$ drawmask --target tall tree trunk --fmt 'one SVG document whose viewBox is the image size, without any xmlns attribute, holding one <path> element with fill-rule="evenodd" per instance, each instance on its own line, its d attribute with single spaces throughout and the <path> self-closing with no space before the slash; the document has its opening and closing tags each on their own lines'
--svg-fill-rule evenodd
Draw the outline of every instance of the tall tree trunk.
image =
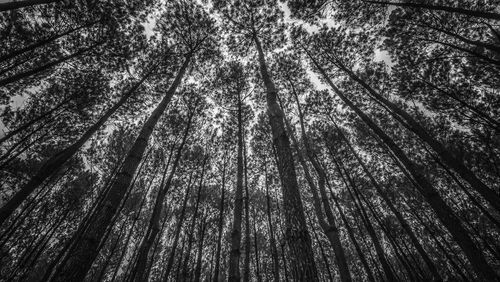
<svg viewBox="0 0 500 282">
<path fill-rule="evenodd" d="M 157 196 L 155 202 L 146 234 L 139 249 L 137 259 L 137 263 L 130 280 L 133 281 L 145 281 L 149 278 L 145 276 L 148 257 L 151 247 L 155 240 L 160 230 L 160 221 L 162 212 L 164 209 L 165 201 L 165 197 L 171 185 L 174 176 L 182 155 L 182 151 L 187 140 L 192 121 L 195 112 L 194 108 L 188 115 L 188 119 L 181 142 L 177 150 L 173 164 L 168 177 L 165 183 L 162 182 Z"/>
<path fill-rule="evenodd" d="M 196 225 L 196 221 L 198 217 L 199 208 L 201 196 L 201 190 L 204 183 L 204 176 L 206 171 L 206 167 L 208 159 L 208 154 L 203 161 L 201 175 L 197 193 L 196 202 L 191 223 L 189 230 L 188 243 L 186 255 L 182 264 L 182 280 L 189 279 L 190 274 L 188 269 L 194 234 Z"/>
<path fill-rule="evenodd" d="M 251 249 L 250 226 L 249 203 L 249 199 L 248 180 L 247 173 L 248 175 L 247 166 L 246 143 L 245 139 L 245 135 L 243 132 L 243 144 L 244 142 L 243 151 L 244 173 L 244 180 L 245 196 L 244 200 L 245 208 L 245 257 L 244 262 L 243 281 L 246 282 L 250 281 L 250 271 Z"/>
<path fill-rule="evenodd" d="M 105 112 L 105 114 L 80 137 L 77 141 L 53 156 L 45 162 L 34 176 L 24 185 L 21 188 L 0 210 L 0 226 L 2 226 L 6 220 L 21 204 L 32 192 L 52 175 L 58 171 L 95 133 L 127 100 L 142 84 L 149 76 L 153 72 L 153 68 L 144 75 L 142 79 L 135 84 L 131 89 L 122 96 L 118 102 Z"/>
<path fill-rule="evenodd" d="M 480 18 L 496 20 L 500 20 L 500 14 L 493 12 L 489 12 L 477 11 L 466 9 L 440 5 L 436 5 L 416 3 L 395 2 L 383 1 L 375 1 L 365 0 L 365 2 L 369 3 L 387 5 L 391 5 L 405 7 L 424 9 L 431 10 L 443 11 L 452 13 L 456 13 Z"/>
<path fill-rule="evenodd" d="M 48 4 L 56 2 L 60 2 L 63 0 L 27 0 L 21 1 L 11 0 L 7 0 L 10 2 L 0 3 L 0 12 L 1 12 L 18 9 L 37 5 Z"/>
<path fill-rule="evenodd" d="M 49 69 L 61 63 L 65 62 L 69 60 L 77 57 L 93 49 L 98 46 L 103 44 L 104 42 L 93 44 L 93 45 L 89 47 L 81 49 L 72 54 L 63 57 L 56 60 L 30 70 L 24 72 L 18 73 L 4 79 L 0 80 L 0 87 L 2 87 L 19 80 L 24 79 L 36 74 Z"/>
<path fill-rule="evenodd" d="M 375 282 L 375 279 L 372 272 L 364 253 L 359 245 L 351 226 L 350 225 L 337 199 L 333 193 L 331 189 L 330 185 L 327 186 L 330 188 L 330 193 L 333 200 L 339 212 L 341 218 L 346 228 L 349 237 L 354 246 L 360 260 L 366 273 L 369 282 Z"/>
<path fill-rule="evenodd" d="M 241 229 L 243 206 L 243 157 L 243 132 L 242 109 L 241 93 L 238 91 L 238 110 L 237 117 L 238 121 L 237 162 L 237 172 L 236 179 L 235 196 L 233 214 L 233 224 L 231 233 L 230 254 L 229 259 L 228 282 L 235 282 L 240 281 L 240 268 L 241 246 L 240 248 L 241 240 Z"/>
<path fill-rule="evenodd" d="M 258 58 L 261 74 L 266 91 L 267 111 L 271 128 L 273 143 L 277 153 L 277 162 L 279 174 L 281 179 L 286 227 L 286 239 L 289 250 L 292 276 L 294 280 L 303 281 L 318 281 L 318 277 L 312 248 L 311 239 L 307 227 L 302 201 L 300 195 L 291 147 L 289 139 L 286 133 L 284 122 L 284 115 L 277 101 L 277 90 L 268 71 L 263 50 L 257 35 L 256 31 L 253 31 L 253 38 L 258 54 Z"/>
<path fill-rule="evenodd" d="M 269 193 L 269 187 L 267 171 L 267 163 L 264 159 L 265 164 L 264 173 L 265 180 L 266 196 L 266 207 L 267 217 L 269 232 L 269 243 L 271 248 L 271 252 L 273 263 L 273 274 L 274 282 L 280 282 L 280 273 L 279 260 L 274 231 L 271 214 L 271 201 Z"/>
<path fill-rule="evenodd" d="M 124 162 L 123 168 L 112 185 L 105 201 L 105 204 L 87 230 L 85 236 L 78 242 L 76 247 L 72 253 L 70 259 L 63 268 L 61 272 L 55 277 L 55 281 L 82 281 L 96 256 L 97 256 L 97 247 L 107 227 L 111 221 L 129 185 L 141 159 L 148 143 L 148 139 L 153 132 L 155 126 L 169 103 L 184 75 L 189 64 L 192 54 L 188 54 L 183 63 L 170 87 L 162 100 L 143 126 L 137 138 L 129 152 Z"/>
<path fill-rule="evenodd" d="M 254 242 L 255 262 L 255 269 L 256 273 L 255 274 L 258 282 L 261 282 L 262 280 L 260 272 L 260 267 L 259 263 L 260 259 L 259 254 L 259 249 L 258 242 L 256 225 L 255 223 L 257 219 L 256 217 L 257 215 L 255 209 L 253 209 L 253 232 Z"/>
<path fill-rule="evenodd" d="M 357 153 L 352 146 L 347 138 L 339 128 L 337 127 L 338 132 L 347 145 L 364 172 L 368 177 L 372 185 L 385 202 L 396 217 L 403 228 L 409 237 L 416 249 L 423 259 L 435 280 L 442 280 L 442 279 L 435 265 L 417 238 L 415 234 L 406 220 L 393 204 L 388 195 L 386 191 L 380 186 L 371 173 L 364 162 Z"/>
<path fill-rule="evenodd" d="M 191 184 L 192 179 L 194 171 L 194 169 L 193 168 L 190 175 L 186 192 L 181 210 L 181 213 L 178 219 L 178 222 L 175 230 L 173 243 L 168 258 L 166 266 L 166 270 L 164 274 L 163 275 L 164 278 L 168 280 L 170 273 L 171 270 L 174 264 L 175 255 L 182 227 L 185 217 L 185 212 L 187 204 L 187 202 L 189 198 L 189 193 L 192 185 Z"/>
<path fill-rule="evenodd" d="M 289 81 L 292 89 L 292 93 L 295 99 L 297 105 L 299 116 L 299 122 L 301 130 L 303 142 L 306 150 L 306 154 L 310 162 L 313 166 L 318 176 L 318 187 L 321 197 L 321 202 L 326 216 L 327 224 L 323 226 L 324 231 L 331 243 L 334 250 L 336 261 L 342 281 L 344 282 L 348 282 L 352 280 L 347 263 L 344 250 L 340 238 L 339 232 L 335 222 L 335 219 L 327 195 L 325 186 L 326 178 L 326 174 L 316 158 L 316 154 L 313 150 L 306 132 L 304 122 L 304 115 L 299 100 L 298 96 L 293 83 L 290 78 Z M 319 209 L 321 212 L 321 204 L 317 203 L 320 205 Z M 293 134 L 291 133 L 293 139 Z"/>
<path fill-rule="evenodd" d="M 404 110 L 400 108 L 395 104 L 384 97 L 339 61 L 337 61 L 338 66 L 343 70 L 354 80 L 366 89 L 372 97 L 390 109 L 389 113 L 395 117 L 398 115 L 403 118 L 405 122 L 402 123 L 405 127 L 413 132 L 432 148 L 443 162 L 445 164 L 452 169 L 466 181 L 471 185 L 471 187 L 481 195 L 498 211 L 500 211 L 500 197 L 489 187 L 485 184 L 468 168 L 464 165 L 462 161 L 453 156 L 451 152 L 445 148 L 445 146 L 437 140 L 422 126 L 409 114 Z"/>
<path fill-rule="evenodd" d="M 201 274 L 202 265 L 203 247 L 204 241 L 206 228 L 207 226 L 206 220 L 207 215 L 203 215 L 199 228 L 199 234 L 198 239 L 199 241 L 197 255 L 197 260 L 195 269 L 194 274 L 194 281 L 197 282 L 202 281 L 200 280 Z"/>
<path fill-rule="evenodd" d="M 221 193 L 221 197 L 219 213 L 218 229 L 217 244 L 215 258 L 215 267 L 212 281 L 214 282 L 219 282 L 220 263 L 221 251 L 222 239 L 224 219 L 224 212 L 225 190 L 225 182 L 226 164 L 226 159 L 224 159 L 223 164 L 222 176 Z"/>
<path fill-rule="evenodd" d="M 414 162 L 410 160 L 400 147 L 377 125 L 336 87 L 327 75 L 325 71 L 321 68 L 314 58 L 309 54 L 311 59 L 329 85 L 343 102 L 357 114 L 380 139 L 382 139 L 387 148 L 392 152 L 411 175 L 417 185 L 415 186 L 425 198 L 435 212 L 440 221 L 448 230 L 464 252 L 478 275 L 487 281 L 493 281 L 497 280 L 497 276 L 493 270 L 488 264 L 486 259 L 481 251 L 477 248 L 460 221 L 430 182 L 423 174 Z"/>
<path fill-rule="evenodd" d="M 397 280 L 388 262 L 380 242 L 373 226 L 370 221 L 369 217 L 364 208 L 361 201 L 356 193 L 352 193 L 350 189 L 354 190 L 355 184 L 349 176 L 343 167 L 343 165 L 336 160 L 332 154 L 333 160 L 337 169 L 337 171 L 341 177 L 345 185 L 347 190 L 350 195 L 359 214 L 374 245 L 377 256 L 382 266 L 387 281 L 397 281 Z M 341 170 L 344 169 L 344 172 Z"/>
<path fill-rule="evenodd" d="M 0 62 L 2 62 L 8 60 L 25 53 L 31 51 L 48 44 L 58 39 L 81 29 L 92 26 L 101 21 L 93 21 L 75 28 L 73 28 L 65 32 L 51 36 L 45 39 L 40 40 L 34 43 L 23 48 L 18 49 L 11 52 L 2 56 L 0 56 Z"/>
</svg>

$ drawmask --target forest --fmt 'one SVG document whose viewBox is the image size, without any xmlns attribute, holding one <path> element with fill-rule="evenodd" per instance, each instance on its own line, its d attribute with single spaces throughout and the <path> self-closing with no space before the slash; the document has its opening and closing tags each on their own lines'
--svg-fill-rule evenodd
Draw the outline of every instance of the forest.
<svg viewBox="0 0 500 282">
<path fill-rule="evenodd" d="M 500 281 L 500 1 L 494 0 L 125 0 L 0 0 L 0 281 L 126 281 L 344 281 Z"/>
</svg>

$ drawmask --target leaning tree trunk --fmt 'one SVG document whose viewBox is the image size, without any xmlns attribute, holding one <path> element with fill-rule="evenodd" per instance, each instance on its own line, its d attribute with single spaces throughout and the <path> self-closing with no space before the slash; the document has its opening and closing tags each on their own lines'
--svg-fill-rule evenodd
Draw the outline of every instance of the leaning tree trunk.
<svg viewBox="0 0 500 282">
<path fill-rule="evenodd" d="M 165 197 L 171 185 L 174 176 L 182 155 L 182 151 L 187 140 L 192 121 L 196 109 L 193 110 L 189 115 L 182 139 L 181 143 L 177 149 L 176 155 L 169 175 L 164 185 L 160 186 L 148 227 L 148 231 L 142 242 L 138 252 L 137 263 L 131 277 L 130 281 L 147 281 L 148 277 L 145 276 L 149 253 L 154 242 L 160 230 L 161 213 L 164 209 Z"/>
<path fill-rule="evenodd" d="M 317 161 L 315 152 L 313 150 L 306 132 L 304 122 L 304 115 L 293 82 L 289 79 L 290 84 L 292 89 L 292 93 L 295 99 L 297 106 L 302 138 L 306 150 L 306 154 L 310 162 L 313 166 L 318 176 L 318 187 L 321 197 L 321 204 L 318 203 L 320 212 L 322 217 L 321 206 L 322 205 L 326 216 L 326 220 L 319 220 L 325 233 L 330 240 L 333 248 L 337 265 L 339 270 L 341 281 L 348 282 L 352 280 L 347 263 L 343 246 L 342 245 L 338 229 L 336 225 L 334 216 L 328 198 L 325 187 L 326 179 L 326 173 Z M 307 170 L 307 166 L 303 160 L 303 165 Z"/>
<path fill-rule="evenodd" d="M 266 91 L 267 108 L 272 134 L 273 144 L 276 150 L 278 171 L 281 179 L 286 227 L 286 239 L 289 250 L 291 270 L 293 279 L 300 281 L 318 281 L 317 271 L 313 253 L 310 235 L 307 229 L 303 205 L 301 200 L 290 142 L 285 129 L 284 120 L 284 115 L 277 101 L 277 90 L 268 72 L 264 54 L 261 44 L 254 30 L 253 38 L 258 54 L 258 60 L 260 67 L 260 71 Z"/>
<path fill-rule="evenodd" d="M 363 121 L 384 143 L 390 151 L 394 154 L 404 167 L 410 174 L 414 180 L 417 188 L 435 212 L 440 221 L 446 228 L 464 252 L 479 277 L 488 281 L 496 281 L 498 277 L 488 263 L 482 252 L 477 247 L 453 211 L 439 194 L 438 192 L 424 175 L 414 162 L 410 160 L 404 151 L 370 118 L 362 111 L 337 88 L 309 52 L 308 54 L 311 59 L 324 78 L 340 99 L 360 117 Z"/>
<path fill-rule="evenodd" d="M 389 198 L 385 190 L 380 186 L 371 173 L 364 162 L 357 153 L 354 149 L 345 135 L 338 128 L 341 138 L 343 139 L 369 179 L 372 185 L 377 191 L 393 213 L 396 217 L 407 234 L 418 252 L 421 256 L 429 269 L 435 280 L 442 280 L 436 266 L 431 259 L 421 244 L 418 240 L 415 234 L 406 220 L 393 204 Z"/>
<path fill-rule="evenodd" d="M 395 104 L 384 97 L 359 77 L 351 70 L 341 63 L 340 61 L 336 60 L 337 65 L 353 79 L 366 89 L 371 96 L 391 110 L 388 112 L 396 118 L 399 116 L 404 119 L 403 125 L 417 135 L 435 151 L 444 164 L 445 164 L 452 169 L 466 181 L 470 184 L 471 187 L 481 195 L 498 211 L 500 211 L 500 197 L 489 187 L 485 184 L 468 168 L 464 165 L 462 161 L 453 156 L 453 155 L 442 143 L 437 140 L 409 114 L 404 110 L 400 108 Z"/>
<path fill-rule="evenodd" d="M 0 209 L 0 227 L 4 223 L 7 218 L 11 215 L 32 192 L 52 175 L 60 169 L 88 140 L 127 100 L 142 84 L 149 76 L 153 72 L 153 68 L 144 75 L 142 79 L 135 84 L 128 92 L 126 92 L 114 106 L 107 110 L 105 114 L 93 125 L 73 144 L 53 156 L 43 164 L 36 174 Z"/>
<path fill-rule="evenodd" d="M 87 229 L 84 236 L 77 242 L 70 258 L 55 277 L 55 281 L 82 281 L 97 255 L 98 255 L 97 248 L 108 226 L 112 220 L 139 164 L 148 143 L 149 138 L 153 132 L 155 126 L 169 103 L 184 75 L 191 59 L 191 54 L 188 54 L 183 63 L 170 87 L 161 102 L 152 113 L 141 129 L 124 162 L 123 168 L 112 185 L 106 198 L 104 206 L 100 209 L 94 220 Z"/>
</svg>

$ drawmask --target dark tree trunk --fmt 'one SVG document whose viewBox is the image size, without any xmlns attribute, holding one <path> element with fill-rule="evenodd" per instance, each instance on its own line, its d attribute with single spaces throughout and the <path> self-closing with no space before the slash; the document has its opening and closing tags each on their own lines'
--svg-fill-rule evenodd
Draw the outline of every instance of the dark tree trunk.
<svg viewBox="0 0 500 282">
<path fill-rule="evenodd" d="M 266 207 L 267 217 L 269 232 L 269 238 L 270 242 L 269 243 L 271 248 L 271 252 L 273 263 L 273 274 L 274 282 L 280 282 L 280 272 L 278 252 L 276 245 L 276 243 L 273 226 L 271 212 L 271 201 L 269 193 L 269 188 L 267 172 L 267 162 L 265 161 L 264 175 L 265 179 L 266 197 Z"/>
<path fill-rule="evenodd" d="M 137 168 L 145 150 L 150 136 L 153 132 L 155 126 L 169 103 L 184 75 L 191 58 L 191 54 L 188 54 L 172 84 L 162 100 L 143 126 L 138 136 L 125 160 L 122 170 L 111 187 L 105 202 L 105 206 L 98 212 L 98 214 L 87 230 L 85 235 L 77 244 L 77 246 L 72 253 L 70 259 L 56 277 L 55 281 L 82 281 L 96 256 L 97 256 L 97 247 L 107 227 L 112 220 Z"/>
<path fill-rule="evenodd" d="M 93 49 L 98 46 L 104 44 L 101 42 L 80 50 L 70 55 L 65 56 L 61 58 L 43 65 L 27 71 L 13 75 L 4 79 L 0 80 L 0 87 L 2 87 L 19 80 L 24 79 L 49 69 L 59 64 L 79 56 Z"/>
<path fill-rule="evenodd" d="M 222 176 L 221 193 L 221 197 L 219 214 L 218 229 L 217 244 L 215 256 L 215 267 L 213 275 L 213 282 L 219 282 L 220 263 L 222 239 L 223 230 L 224 216 L 224 212 L 225 190 L 225 183 L 226 163 L 226 159 L 224 159 L 223 164 Z"/>
<path fill-rule="evenodd" d="M 63 150 L 56 154 L 44 163 L 35 175 L 31 178 L 29 182 L 22 186 L 20 190 L 0 209 L 0 226 L 4 224 L 5 220 L 10 216 L 33 191 L 53 174 L 59 170 L 89 139 L 127 100 L 141 85 L 148 77 L 152 73 L 153 69 L 150 70 L 150 71 L 127 92 L 126 92 L 114 106 L 107 110 L 105 114 L 93 125 L 74 143 Z"/>
<path fill-rule="evenodd" d="M 277 101 L 277 90 L 268 71 L 263 50 L 260 42 L 254 30 L 253 38 L 258 54 L 258 59 L 260 67 L 260 71 L 266 91 L 267 108 L 272 134 L 273 143 L 277 153 L 277 162 L 279 174 L 281 179 L 286 227 L 286 239 L 289 250 L 291 270 L 293 279 L 300 281 L 318 281 L 318 277 L 311 243 L 311 239 L 307 228 L 302 201 L 300 195 L 291 147 L 289 139 L 286 133 L 284 122 L 284 115 Z"/>
<path fill-rule="evenodd" d="M 244 167 L 243 160 L 243 132 L 242 109 L 241 93 L 238 92 L 238 109 L 237 118 L 238 122 L 237 159 L 237 172 L 236 179 L 235 196 L 233 214 L 233 224 L 231 234 L 230 249 L 228 277 L 228 282 L 235 282 L 240 281 L 241 277 L 240 277 L 241 237 L 241 228 L 243 208 L 243 171 Z"/>
<path fill-rule="evenodd" d="M 357 114 L 380 139 L 382 139 L 387 148 L 392 152 L 411 175 L 415 182 L 417 188 L 425 198 L 435 212 L 440 221 L 448 230 L 464 252 L 478 275 L 488 281 L 493 281 L 497 280 L 497 276 L 488 263 L 482 252 L 477 248 L 460 221 L 453 212 L 437 191 L 413 161 L 411 161 L 399 146 L 377 125 L 336 87 L 316 61 L 312 56 L 309 56 L 329 85 L 343 102 Z"/>
</svg>

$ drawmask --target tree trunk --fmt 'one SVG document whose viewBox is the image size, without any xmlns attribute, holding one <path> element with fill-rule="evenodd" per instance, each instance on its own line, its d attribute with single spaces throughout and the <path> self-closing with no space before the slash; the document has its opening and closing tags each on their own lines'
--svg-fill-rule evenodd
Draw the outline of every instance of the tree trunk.
<svg viewBox="0 0 500 282">
<path fill-rule="evenodd" d="M 0 62 L 2 62 L 13 58 L 22 54 L 36 49 L 40 47 L 48 44 L 58 39 L 74 32 L 93 25 L 101 21 L 94 21 L 84 25 L 74 28 L 62 33 L 54 35 L 45 39 L 43 39 L 30 45 L 23 48 L 12 51 L 9 53 L 2 56 L 0 56 Z M 2 5 L 1 3 L 0 6 Z"/>
<path fill-rule="evenodd" d="M 445 148 L 445 146 L 437 140 L 407 112 L 400 108 L 395 104 L 384 97 L 365 82 L 339 61 L 337 61 L 339 67 L 343 70 L 354 80 L 362 86 L 378 101 L 390 109 L 389 113 L 394 116 L 398 115 L 403 118 L 405 122 L 402 124 L 417 135 L 435 151 L 444 164 L 451 168 L 459 175 L 471 185 L 471 187 L 481 195 L 498 211 L 500 211 L 500 197 L 489 187 L 485 184 L 468 168 L 464 165 L 462 161 L 453 156 L 451 152 Z"/>
<path fill-rule="evenodd" d="M 224 216 L 224 211 L 225 189 L 225 183 L 226 163 L 226 159 L 224 159 L 223 166 L 222 174 L 221 197 L 219 215 L 218 229 L 217 244 L 216 250 L 215 267 L 213 277 L 213 282 L 219 282 L 220 263 L 222 239 L 223 230 Z"/>
<path fill-rule="evenodd" d="M 308 231 L 298 185 L 292 152 L 289 139 L 285 131 L 284 116 L 277 101 L 277 90 L 268 72 L 264 54 L 259 40 L 254 30 L 253 38 L 258 54 L 258 58 L 260 67 L 260 71 L 266 91 L 267 108 L 272 134 L 273 143 L 277 153 L 277 162 L 279 174 L 281 179 L 286 227 L 286 239 L 289 250 L 292 276 L 294 280 L 303 281 L 318 281 L 318 277 L 311 243 L 311 239 Z"/>
<path fill-rule="evenodd" d="M 480 250 L 476 246 L 459 220 L 437 191 L 427 179 L 413 161 L 411 161 L 399 146 L 377 125 L 338 89 L 329 78 L 313 57 L 309 54 L 311 59 L 327 82 L 341 100 L 358 115 L 379 138 L 382 139 L 387 148 L 394 154 L 416 182 L 416 187 L 422 194 L 433 209 L 443 225 L 444 225 L 464 252 L 478 275 L 487 281 L 493 281 L 497 280 L 497 276 L 493 270 L 488 264 L 486 259 Z"/>
<path fill-rule="evenodd" d="M 345 142 L 363 170 L 368 177 L 373 187 L 374 187 L 396 217 L 403 228 L 410 238 L 410 239 L 418 252 L 421 256 L 429 269 L 435 280 L 442 280 L 436 267 L 425 250 L 418 240 L 416 236 L 410 226 L 406 220 L 398 210 L 394 206 L 385 190 L 380 186 L 371 173 L 368 169 L 366 165 L 354 149 L 346 137 L 341 130 L 337 126 L 337 131 L 339 132 L 341 137 Z"/>
<path fill-rule="evenodd" d="M 49 69 L 59 64 L 71 59 L 79 56 L 93 49 L 98 46 L 103 44 L 105 42 L 101 42 L 92 45 L 92 46 L 79 50 L 72 54 L 68 55 L 56 60 L 30 70 L 20 73 L 18 73 L 4 79 L 0 80 L 0 87 L 3 87 L 11 83 L 15 82 L 19 80 L 24 79 L 41 72 Z"/>
<path fill-rule="evenodd" d="M 139 249 L 137 263 L 130 280 L 133 281 L 145 281 L 149 279 L 145 275 L 146 268 L 148 260 L 148 256 L 152 245 L 156 238 L 160 230 L 160 223 L 161 213 L 164 209 L 165 197 L 169 189 L 182 155 L 182 151 L 187 140 L 195 110 L 194 108 L 191 113 L 189 113 L 188 119 L 181 143 L 178 148 L 176 154 L 173 164 L 166 182 L 161 184 L 155 203 L 146 234 Z"/>
<path fill-rule="evenodd" d="M 152 68 L 149 72 L 144 75 L 142 79 L 135 84 L 129 91 L 124 94 L 116 104 L 106 111 L 106 113 L 93 125 L 74 143 L 53 156 L 43 164 L 36 174 L 24 185 L 21 188 L 0 210 L 0 226 L 2 226 L 6 220 L 36 188 L 49 178 L 53 174 L 59 170 L 90 138 L 127 100 L 140 86 L 149 76 L 153 70 Z"/>
<path fill-rule="evenodd" d="M 190 175 L 186 192 L 184 199 L 183 204 L 176 228 L 174 235 L 174 238 L 169 256 L 167 261 L 165 275 L 164 273 L 163 277 L 168 280 L 170 273 L 171 270 L 174 264 L 175 255 L 182 227 L 185 217 L 185 212 L 187 204 L 187 202 L 189 198 L 189 193 L 192 185 L 191 184 L 192 178 L 194 171 L 195 170 L 192 170 Z"/>
<path fill-rule="evenodd" d="M 191 58 L 191 54 L 188 54 L 178 73 L 164 97 L 143 126 L 137 138 L 125 159 L 123 167 L 117 178 L 111 187 L 105 202 L 105 204 L 87 230 L 85 236 L 79 241 L 69 260 L 55 279 L 57 281 L 82 281 L 85 277 L 85 275 L 97 255 L 97 247 L 104 233 L 106 228 L 111 221 L 129 185 L 141 159 L 148 143 L 148 139 L 153 132 L 155 126 L 169 103 L 184 75 Z"/>
<path fill-rule="evenodd" d="M 207 226 L 206 220 L 206 215 L 204 215 L 200 223 L 198 241 L 199 239 L 198 249 L 197 260 L 195 269 L 194 274 L 194 281 L 196 282 L 200 282 L 202 263 L 203 249 L 203 245 L 204 241 L 206 228 Z"/>
<path fill-rule="evenodd" d="M 242 109 L 241 93 L 238 92 L 238 118 L 237 164 L 237 172 L 236 179 L 235 196 L 233 214 L 233 224 L 231 233 L 230 254 L 229 260 L 228 281 L 231 282 L 235 282 L 240 281 L 240 265 L 241 250 L 240 246 L 241 242 L 241 229 L 243 206 L 243 158 L 243 132 Z"/>
<path fill-rule="evenodd" d="M 269 193 L 269 189 L 267 171 L 267 163 L 265 159 L 265 167 L 264 171 L 266 194 L 266 205 L 267 217 L 269 232 L 269 238 L 270 242 L 269 243 L 271 248 L 271 252 L 273 263 L 273 274 L 274 282 L 280 282 L 280 273 L 279 260 L 275 237 L 274 234 L 274 230 L 272 222 L 271 211 L 271 202 Z"/>
<path fill-rule="evenodd" d="M 246 144 L 245 139 L 245 135 L 243 132 L 243 144 L 244 142 L 243 151 L 244 175 L 244 180 L 245 196 L 244 200 L 245 208 L 245 257 L 244 262 L 243 281 L 246 282 L 250 281 L 250 269 L 251 249 L 250 226 L 249 203 L 249 192 L 248 188 L 247 167 Z"/>
</svg>

